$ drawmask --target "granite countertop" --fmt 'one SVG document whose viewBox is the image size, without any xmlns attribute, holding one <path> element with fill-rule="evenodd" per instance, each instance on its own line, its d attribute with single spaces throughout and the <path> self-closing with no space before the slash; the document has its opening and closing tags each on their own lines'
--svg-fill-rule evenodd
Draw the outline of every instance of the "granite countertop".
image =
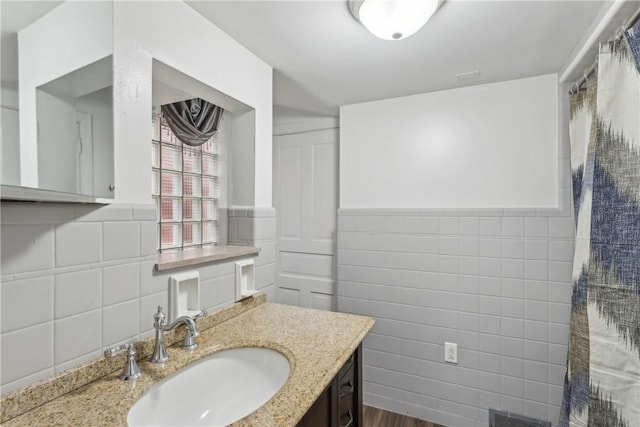
<svg viewBox="0 0 640 427">
<path fill-rule="evenodd" d="M 135 381 L 126 382 L 119 379 L 120 371 L 112 373 L 33 409 L 6 422 L 5 426 L 41 425 L 54 426 L 85 425 L 126 425 L 126 417 L 131 406 L 154 384 L 188 364 L 224 349 L 239 347 L 263 347 L 277 350 L 288 358 L 291 368 L 289 379 L 278 393 L 264 405 L 248 416 L 231 425 L 235 427 L 256 426 L 295 426 L 364 338 L 373 325 L 375 320 L 367 317 L 268 303 L 262 303 L 247 311 L 203 331 L 197 339 L 198 347 L 192 351 L 181 350 L 179 345 L 168 348 L 170 360 L 164 364 L 152 364 L 146 361 L 138 362 L 143 375 Z"/>
</svg>

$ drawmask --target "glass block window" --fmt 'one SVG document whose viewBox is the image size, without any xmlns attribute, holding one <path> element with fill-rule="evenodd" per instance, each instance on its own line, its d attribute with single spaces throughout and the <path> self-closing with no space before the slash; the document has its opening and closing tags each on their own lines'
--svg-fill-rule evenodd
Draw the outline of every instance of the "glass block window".
<svg viewBox="0 0 640 427">
<path fill-rule="evenodd" d="M 158 251 L 214 245 L 217 243 L 217 220 L 216 215 L 218 203 L 217 182 L 217 144 L 220 132 L 200 147 L 191 147 L 180 142 L 160 115 L 154 114 L 153 121 L 152 154 L 152 194 L 157 210 L 159 234 Z"/>
</svg>

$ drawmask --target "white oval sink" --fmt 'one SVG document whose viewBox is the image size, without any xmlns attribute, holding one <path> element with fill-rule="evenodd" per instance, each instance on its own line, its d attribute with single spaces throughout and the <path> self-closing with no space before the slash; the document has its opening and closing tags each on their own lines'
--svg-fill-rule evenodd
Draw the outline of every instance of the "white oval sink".
<svg viewBox="0 0 640 427">
<path fill-rule="evenodd" d="M 287 380 L 290 372 L 290 365 L 286 357 L 275 351 L 262 348 L 237 348 L 220 352 L 196 362 L 173 374 L 152 387 L 135 403 L 128 413 L 127 422 L 129 426 L 224 426 L 238 420 L 256 410 L 277 393 Z"/>
</svg>

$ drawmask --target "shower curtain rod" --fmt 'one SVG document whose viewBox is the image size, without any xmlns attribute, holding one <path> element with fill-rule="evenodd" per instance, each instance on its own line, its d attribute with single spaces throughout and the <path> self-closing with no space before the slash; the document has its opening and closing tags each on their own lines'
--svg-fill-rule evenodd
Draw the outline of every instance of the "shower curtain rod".
<svg viewBox="0 0 640 427">
<path fill-rule="evenodd" d="M 585 71 L 582 78 L 581 78 L 576 82 L 571 85 L 572 86 L 569 92 L 570 94 L 578 92 L 581 88 L 587 81 L 589 77 L 595 70 L 598 62 L 597 57 L 593 64 L 587 69 Z M 621 34 L 615 35 L 608 40 L 609 41 L 617 40 L 623 37 L 625 31 L 632 27 L 640 18 L 640 7 L 624 25 L 619 28 L 616 32 Z"/>
</svg>

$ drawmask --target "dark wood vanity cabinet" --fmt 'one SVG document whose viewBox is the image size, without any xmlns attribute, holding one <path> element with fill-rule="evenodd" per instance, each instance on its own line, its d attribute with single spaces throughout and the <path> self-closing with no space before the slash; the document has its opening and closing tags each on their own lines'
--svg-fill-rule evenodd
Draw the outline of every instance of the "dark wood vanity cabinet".
<svg viewBox="0 0 640 427">
<path fill-rule="evenodd" d="M 362 345 L 360 345 L 343 366 L 338 373 L 298 424 L 297 427 L 362 427 Z"/>
</svg>

